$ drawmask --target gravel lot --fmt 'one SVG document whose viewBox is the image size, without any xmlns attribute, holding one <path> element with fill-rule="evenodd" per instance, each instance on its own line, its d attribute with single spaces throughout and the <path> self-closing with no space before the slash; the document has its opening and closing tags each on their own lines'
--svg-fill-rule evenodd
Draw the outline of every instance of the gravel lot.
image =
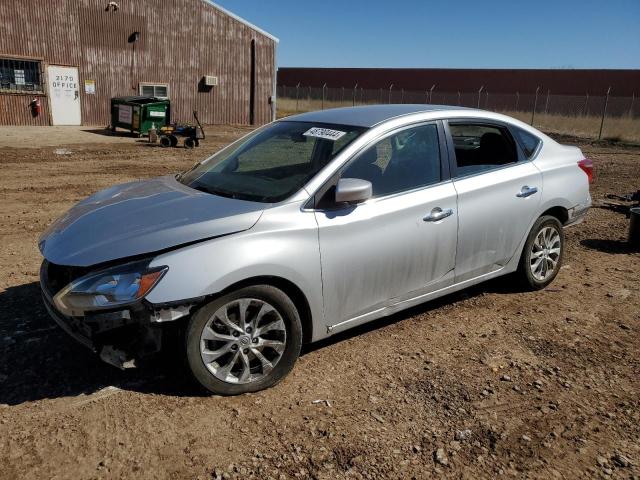
<svg viewBox="0 0 640 480">
<path fill-rule="evenodd" d="M 40 303 L 37 273 L 41 259 L 36 246 L 37 236 L 50 222 L 83 197 L 112 184 L 179 171 L 249 129 L 237 127 L 210 127 L 204 147 L 192 151 L 154 148 L 133 138 L 115 142 L 90 134 L 51 146 L 46 134 L 12 133 L 14 148 L 0 145 L 0 233 L 0 478 L 318 478 L 496 478 L 640 478 L 640 252 L 630 250 L 625 242 L 628 219 L 616 212 L 594 207 L 585 223 L 567 231 L 568 247 L 565 264 L 555 282 L 543 292 L 521 293 L 504 280 L 481 285 L 344 334 L 307 349 L 289 377 L 272 390 L 233 398 L 207 397 L 185 380 L 182 368 L 168 357 L 134 371 L 121 372 L 99 361 L 56 328 Z M 640 148 L 581 144 L 596 166 L 595 201 L 607 193 L 628 193 L 640 188 Z"/>
</svg>

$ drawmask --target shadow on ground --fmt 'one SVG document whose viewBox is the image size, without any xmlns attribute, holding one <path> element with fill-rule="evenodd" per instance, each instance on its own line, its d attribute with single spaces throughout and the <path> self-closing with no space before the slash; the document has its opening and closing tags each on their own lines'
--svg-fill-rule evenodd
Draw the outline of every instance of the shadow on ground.
<svg viewBox="0 0 640 480">
<path fill-rule="evenodd" d="M 605 253 L 616 254 L 628 254 L 636 252 L 640 252 L 640 247 L 635 247 L 626 241 L 605 239 L 585 239 L 580 241 L 581 245 L 587 248 Z"/>
<path fill-rule="evenodd" d="M 115 137 L 122 137 L 137 138 L 137 134 L 134 134 L 129 131 L 117 131 L 113 132 L 110 128 L 92 128 L 90 129 L 84 129 L 81 131 L 88 133 L 104 136 Z"/>
<path fill-rule="evenodd" d="M 182 362 L 169 362 L 169 356 L 159 356 L 153 364 L 142 364 L 140 368 L 123 371 L 102 362 L 95 354 L 66 335 L 49 317 L 42 303 L 38 283 L 35 282 L 10 288 L 0 294 L 0 310 L 2 314 L 0 321 L 0 404 L 16 405 L 24 402 L 42 399 L 89 394 L 108 386 L 147 393 L 174 395 L 198 395 L 202 393 L 185 377 Z"/>
<path fill-rule="evenodd" d="M 49 317 L 41 301 L 38 282 L 8 288 L 0 294 L 0 309 L 3 313 L 0 323 L 0 404 L 16 405 L 30 401 L 90 394 L 108 386 L 114 386 L 124 390 L 176 396 L 201 396 L 206 394 L 190 380 L 190 376 L 185 374 L 185 366 L 177 349 L 150 358 L 138 368 L 122 371 L 102 362 L 95 354 L 66 335 Z M 489 292 L 508 294 L 519 292 L 513 286 L 513 282 L 494 280 L 364 325 L 336 335 L 328 339 L 306 347 L 303 351 L 303 355 L 411 317 L 415 315 L 427 313 L 442 306 Z"/>
</svg>

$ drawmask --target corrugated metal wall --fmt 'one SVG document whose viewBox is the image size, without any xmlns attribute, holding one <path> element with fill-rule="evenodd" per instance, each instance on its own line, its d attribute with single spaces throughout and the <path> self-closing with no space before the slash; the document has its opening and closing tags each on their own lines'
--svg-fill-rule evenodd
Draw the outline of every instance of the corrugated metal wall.
<svg viewBox="0 0 640 480">
<path fill-rule="evenodd" d="M 596 70 L 568 69 L 409 69 L 387 68 L 279 68 L 278 73 L 278 86 L 295 87 L 299 82 L 302 87 L 321 87 L 326 83 L 329 88 L 341 88 L 352 89 L 357 83 L 360 89 L 388 89 L 392 85 L 397 92 L 401 89 L 424 92 L 435 85 L 435 90 L 442 92 L 477 92 L 483 86 L 483 91 L 489 91 L 493 93 L 516 93 L 525 94 L 534 93 L 539 86 L 542 93 L 548 90 L 553 94 L 566 95 L 604 95 L 610 86 L 612 96 L 630 96 L 640 94 L 640 70 Z"/>
<path fill-rule="evenodd" d="M 174 119 L 190 121 L 192 110 L 198 110 L 202 123 L 222 123 L 247 124 L 249 120 L 251 41 L 256 40 L 256 78 L 255 115 L 256 123 L 261 124 L 272 120 L 269 98 L 273 93 L 273 80 L 275 73 L 275 41 L 201 0 L 118 0 L 118 11 L 105 11 L 107 0 L 60 0 L 53 2 L 38 0 L 0 0 L 0 55 L 24 56 L 43 60 L 43 75 L 47 65 L 66 65 L 79 67 L 82 123 L 88 125 L 107 125 L 110 120 L 110 98 L 114 96 L 138 95 L 140 83 L 168 84 Z M 0 124 L 49 124 L 49 114 L 47 96 L 42 98 L 43 112 L 40 118 L 32 118 L 28 106 L 32 96 L 0 93 Z M 199 84 L 204 75 L 218 76 L 219 86 L 208 89 Z M 96 81 L 96 95 L 84 94 L 84 83 L 87 79 Z M 139 41 L 128 44 L 128 37 L 135 31 L 140 32 Z"/>
</svg>

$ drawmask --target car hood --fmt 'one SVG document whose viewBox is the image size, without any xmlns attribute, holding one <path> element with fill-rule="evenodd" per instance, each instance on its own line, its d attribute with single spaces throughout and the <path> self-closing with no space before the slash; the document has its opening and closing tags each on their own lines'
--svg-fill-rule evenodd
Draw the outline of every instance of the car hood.
<svg viewBox="0 0 640 480">
<path fill-rule="evenodd" d="M 74 266 L 89 266 L 117 259 L 141 255 L 249 229 L 259 220 L 265 204 L 222 197 L 194 190 L 180 183 L 172 175 L 116 186 L 99 192 L 75 205 L 63 216 L 54 222 L 41 236 L 39 242 L 40 251 L 47 260 L 56 264 Z"/>
</svg>

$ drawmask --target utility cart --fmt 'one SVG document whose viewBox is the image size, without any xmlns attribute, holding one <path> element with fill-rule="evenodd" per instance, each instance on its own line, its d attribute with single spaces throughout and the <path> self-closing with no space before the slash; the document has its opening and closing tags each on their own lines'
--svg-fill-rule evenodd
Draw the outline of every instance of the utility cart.
<svg viewBox="0 0 640 480">
<path fill-rule="evenodd" d="M 162 147 L 175 147 L 178 145 L 179 141 L 178 137 L 185 137 L 183 143 L 184 147 L 190 149 L 199 146 L 199 141 L 205 138 L 205 135 L 197 115 L 197 111 L 193 111 L 193 116 L 197 125 L 187 124 L 180 124 L 174 123 L 160 127 L 157 131 L 159 142 Z M 150 141 L 153 141 L 151 133 L 150 135 Z"/>
</svg>

